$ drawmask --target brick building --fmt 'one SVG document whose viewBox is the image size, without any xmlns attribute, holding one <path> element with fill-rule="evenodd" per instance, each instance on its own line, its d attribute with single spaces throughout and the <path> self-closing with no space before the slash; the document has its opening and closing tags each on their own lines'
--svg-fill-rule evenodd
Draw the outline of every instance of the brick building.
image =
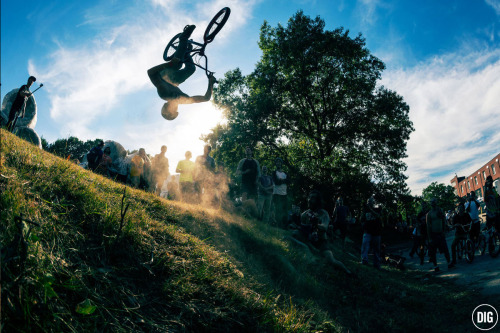
<svg viewBox="0 0 500 333">
<path fill-rule="evenodd" d="M 455 193 L 460 197 L 466 196 L 469 192 L 475 191 L 478 198 L 483 198 L 484 193 L 485 178 L 491 175 L 493 180 L 493 185 L 500 194 L 500 152 L 492 159 L 468 176 L 466 177 L 461 176 L 461 177 L 456 176 L 451 180 L 451 184 L 455 189 Z"/>
</svg>

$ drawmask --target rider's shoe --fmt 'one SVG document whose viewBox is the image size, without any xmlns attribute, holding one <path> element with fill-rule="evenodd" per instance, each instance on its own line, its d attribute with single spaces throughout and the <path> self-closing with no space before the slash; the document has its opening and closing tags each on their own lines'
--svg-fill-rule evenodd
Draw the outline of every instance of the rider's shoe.
<svg viewBox="0 0 500 333">
<path fill-rule="evenodd" d="M 184 28 L 183 32 L 181 34 L 180 38 L 189 38 L 196 27 L 195 25 L 186 25 Z"/>
<path fill-rule="evenodd" d="M 439 271 L 440 273 L 440 268 L 439 267 L 435 267 L 434 270 L 434 272 L 438 273 Z"/>
</svg>

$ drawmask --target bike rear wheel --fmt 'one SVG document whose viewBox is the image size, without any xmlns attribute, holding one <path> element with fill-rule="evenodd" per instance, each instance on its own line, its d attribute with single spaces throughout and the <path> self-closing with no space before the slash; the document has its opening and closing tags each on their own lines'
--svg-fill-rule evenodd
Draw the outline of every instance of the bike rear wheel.
<svg viewBox="0 0 500 333">
<path fill-rule="evenodd" d="M 472 262 L 474 258 L 475 251 L 474 244 L 470 239 L 467 239 L 465 242 L 465 258 L 468 263 L 472 263 Z"/>
<path fill-rule="evenodd" d="M 484 235 L 482 234 L 481 234 L 478 239 L 477 249 L 479 250 L 479 254 L 483 256 L 486 251 L 486 239 Z"/>
<path fill-rule="evenodd" d="M 215 37 L 225 24 L 227 21 L 229 17 L 230 13 L 230 9 L 229 7 L 225 7 L 219 11 L 212 19 L 208 25 L 206 31 L 205 29 L 204 38 L 204 42 L 208 44 L 208 43 L 212 42 Z"/>
<path fill-rule="evenodd" d="M 500 237 L 498 233 L 496 232 L 491 235 L 488 246 L 490 256 L 494 258 L 498 256 L 500 253 Z"/>
</svg>

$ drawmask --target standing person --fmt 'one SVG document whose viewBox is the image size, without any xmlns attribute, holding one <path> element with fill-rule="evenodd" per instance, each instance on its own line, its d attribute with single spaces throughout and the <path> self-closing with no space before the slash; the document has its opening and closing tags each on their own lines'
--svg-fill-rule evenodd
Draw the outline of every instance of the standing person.
<svg viewBox="0 0 500 333">
<path fill-rule="evenodd" d="M 260 167 L 259 162 L 252 157 L 252 150 L 249 146 L 245 148 L 246 157 L 239 162 L 236 173 L 239 176 L 241 176 L 241 195 L 246 194 L 246 198 L 256 201 L 257 197 L 257 181 L 260 176 Z"/>
<path fill-rule="evenodd" d="M 167 185 L 167 191 L 168 193 L 167 198 L 170 200 L 179 200 L 180 198 L 179 185 L 174 175 L 173 174 L 170 178 L 170 180 Z"/>
<path fill-rule="evenodd" d="M 104 145 L 104 143 L 101 139 L 97 141 L 97 146 L 93 147 L 89 152 L 87 155 L 87 160 L 89 169 L 93 171 L 98 167 L 102 159 L 103 155 L 103 151 L 102 149 Z"/>
<path fill-rule="evenodd" d="M 450 269 L 450 255 L 445 236 L 446 224 L 445 219 L 445 215 L 442 211 L 437 205 L 437 199 L 432 197 L 431 202 L 431 209 L 426 216 L 427 234 L 429 241 L 429 256 L 431 261 L 434 265 L 434 271 L 439 272 L 440 270 L 437 264 L 436 254 L 437 250 L 444 254 Z"/>
<path fill-rule="evenodd" d="M 262 166 L 262 174 L 259 178 L 258 183 L 258 204 L 257 206 L 259 218 L 265 222 L 265 223 L 269 223 L 269 219 L 272 197 L 273 199 L 273 185 L 274 185 L 272 177 L 268 175 L 268 170 L 267 166 Z"/>
<path fill-rule="evenodd" d="M 95 172 L 103 175 L 109 177 L 110 175 L 109 168 L 111 167 L 112 163 L 111 155 L 111 151 L 110 147 L 106 147 L 103 152 L 103 155 L 101 161 L 97 167 L 95 171 Z"/>
<path fill-rule="evenodd" d="M 8 121 L 6 126 L 8 131 L 13 132 L 16 118 L 19 117 L 24 118 L 26 105 L 28 99 L 32 94 L 29 89 L 36 80 L 35 76 L 30 76 L 27 81 L 27 85 L 22 85 L 19 89 L 10 110 L 9 115 Z"/>
<path fill-rule="evenodd" d="M 194 193 L 193 174 L 195 166 L 194 162 L 190 161 L 192 157 L 192 153 L 190 151 L 186 151 L 185 155 L 185 159 L 178 162 L 176 169 L 176 173 L 180 173 L 179 183 L 182 196 L 184 201 L 191 202 L 191 204 L 194 200 L 193 197 Z"/>
<path fill-rule="evenodd" d="M 140 177 L 140 182 L 139 187 L 144 190 L 146 191 L 150 190 L 150 185 L 152 182 L 152 170 L 151 161 L 147 155 L 144 148 L 140 148 L 138 154 L 140 155 L 144 162 L 143 171 Z"/>
<path fill-rule="evenodd" d="M 375 207 L 375 201 L 373 197 L 371 197 L 367 200 L 362 217 L 363 227 L 363 236 L 361 254 L 362 264 L 367 265 L 369 264 L 368 258 L 368 254 L 371 248 L 374 253 L 374 267 L 380 270 L 380 265 L 381 261 L 380 254 L 381 234 L 382 226 L 381 216 L 382 210 L 380 207 Z"/>
<path fill-rule="evenodd" d="M 424 259 L 425 255 L 424 248 L 426 243 L 427 235 L 426 216 L 429 211 L 428 204 L 424 201 L 421 202 L 421 207 L 420 211 L 417 216 L 417 224 L 414 233 L 414 247 L 410 253 L 410 257 L 413 257 L 413 255 L 419 248 L 420 250 L 419 254 L 420 260 L 420 265 L 424 265 Z"/>
<path fill-rule="evenodd" d="M 279 157 L 275 159 L 275 165 L 276 169 L 273 173 L 273 180 L 274 184 L 273 195 L 273 201 L 275 209 L 275 216 L 276 222 L 278 227 L 286 227 L 287 223 L 287 182 L 288 184 L 287 174 L 283 170 L 283 160 Z"/>
<path fill-rule="evenodd" d="M 153 185 L 155 188 L 155 193 L 158 195 L 164 182 L 169 176 L 169 163 L 168 159 L 165 155 L 167 151 L 167 146 L 163 145 L 161 148 L 161 152 L 154 157 L 152 161 Z"/>
<path fill-rule="evenodd" d="M 478 239 L 480 232 L 480 228 L 479 211 L 480 205 L 476 198 L 476 194 L 473 190 L 471 193 L 470 191 L 470 196 L 465 204 L 465 209 L 468 213 L 470 216 L 472 220 L 472 225 L 470 230 L 470 234 L 471 238 L 475 241 Z"/>
<path fill-rule="evenodd" d="M 452 268 L 456 265 L 457 247 L 460 241 L 467 238 L 467 234 L 469 225 L 471 221 L 469 214 L 465 213 L 464 205 L 461 202 L 458 207 L 458 213 L 453 215 L 452 220 L 452 225 L 455 229 L 455 236 L 451 246 L 452 250 L 452 261 L 448 267 Z"/>
<path fill-rule="evenodd" d="M 497 231 L 500 231 L 500 199 L 498 194 L 493 188 L 493 180 L 491 175 L 486 178 L 485 189 L 485 193 L 486 217 L 486 224 L 489 229 L 493 225 Z"/>
<path fill-rule="evenodd" d="M 130 162 L 130 181 L 132 186 L 136 188 L 139 188 L 141 179 L 144 173 L 144 168 L 145 162 L 141 154 L 139 153 L 138 153 L 134 156 L 133 156 Z M 142 147 L 139 151 L 143 149 Z"/>
<path fill-rule="evenodd" d="M 194 179 L 195 181 L 195 189 L 200 199 L 202 199 L 202 195 L 207 201 L 213 201 L 215 195 L 214 186 L 215 182 L 214 177 L 216 167 L 214 159 L 209 155 L 212 149 L 210 145 L 204 145 L 204 154 L 197 157 L 195 161 Z"/>
<path fill-rule="evenodd" d="M 335 207 L 332 215 L 333 219 L 333 230 L 334 234 L 338 229 L 340 231 L 340 235 L 342 242 L 342 247 L 345 248 L 345 239 L 347 232 L 348 225 L 348 221 L 350 217 L 350 212 L 348 207 L 344 205 L 342 197 L 339 197 L 336 202 L 336 206 Z"/>
<path fill-rule="evenodd" d="M 332 251 L 328 248 L 327 233 L 330 220 L 327 210 L 322 209 L 322 197 L 320 191 L 314 190 L 309 193 L 308 200 L 308 209 L 302 213 L 299 229 L 294 231 L 289 239 L 307 249 L 311 246 L 320 251 L 322 255 L 326 258 L 329 264 L 337 268 L 341 269 L 345 272 L 350 275 L 351 273 L 341 261 L 334 258 Z"/>
</svg>

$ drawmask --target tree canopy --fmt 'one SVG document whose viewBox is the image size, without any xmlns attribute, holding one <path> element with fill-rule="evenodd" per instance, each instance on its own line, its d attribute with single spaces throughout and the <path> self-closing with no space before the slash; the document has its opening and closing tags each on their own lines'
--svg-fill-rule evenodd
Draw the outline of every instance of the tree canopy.
<svg viewBox="0 0 500 333">
<path fill-rule="evenodd" d="M 72 159 L 78 158 L 77 159 L 81 160 L 85 154 L 93 148 L 97 144 L 100 139 L 88 140 L 85 143 L 76 137 L 72 136 L 66 139 L 58 139 L 50 145 L 45 139 L 42 142 L 43 149 L 58 156 L 65 158 L 69 156 Z"/>
<path fill-rule="evenodd" d="M 261 28 L 259 45 L 263 54 L 254 71 L 245 77 L 238 68 L 227 72 L 214 92 L 214 103 L 225 110 L 227 123 L 216 127 L 205 138 L 214 148 L 214 154 L 217 159 L 223 160 L 228 169 L 234 170 L 237 162 L 236 156 L 243 156 L 245 145 L 255 147 L 258 158 L 267 165 L 279 155 L 294 178 L 295 190 L 302 193 L 314 187 L 321 189 L 326 196 L 334 196 L 341 193 L 346 197 L 363 199 L 377 192 L 384 200 L 396 202 L 396 194 L 407 194 L 404 172 L 407 168 L 402 160 L 406 155 L 406 143 L 413 128 L 408 116 L 409 107 L 398 94 L 377 84 L 385 67 L 383 63 L 369 52 L 361 35 L 351 39 L 348 30 L 340 28 L 330 31 L 325 29 L 325 22 L 319 17 L 312 19 L 299 11 L 288 22 L 287 26 L 272 27 L 265 21 Z"/>
<path fill-rule="evenodd" d="M 455 192 L 455 188 L 449 185 L 446 185 L 442 183 L 433 182 L 425 188 L 422 192 L 422 199 L 428 202 L 433 198 L 436 198 L 438 206 L 444 210 L 454 210 L 457 198 Z"/>
</svg>

